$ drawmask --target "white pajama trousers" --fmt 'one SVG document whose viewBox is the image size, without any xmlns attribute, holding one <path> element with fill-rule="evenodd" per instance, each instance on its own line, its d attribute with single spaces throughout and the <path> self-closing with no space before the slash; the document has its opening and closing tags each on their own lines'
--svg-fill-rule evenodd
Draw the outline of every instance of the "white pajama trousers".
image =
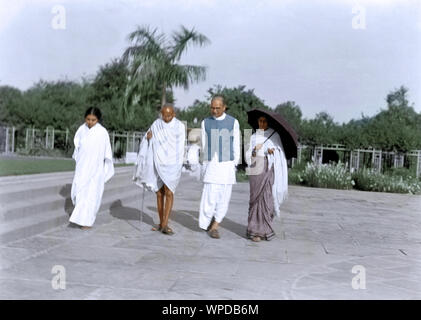
<svg viewBox="0 0 421 320">
<path fill-rule="evenodd" d="M 211 222 L 213 217 L 217 223 L 221 222 L 227 213 L 230 199 L 231 198 L 232 184 L 224 184 L 204 183 L 200 206 L 199 223 L 199 228 L 206 230 Z"/>
</svg>

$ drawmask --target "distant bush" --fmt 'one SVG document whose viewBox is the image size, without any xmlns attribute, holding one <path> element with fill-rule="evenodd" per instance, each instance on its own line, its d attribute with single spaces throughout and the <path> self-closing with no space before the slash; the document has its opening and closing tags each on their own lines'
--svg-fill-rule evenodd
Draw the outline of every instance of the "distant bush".
<svg viewBox="0 0 421 320">
<path fill-rule="evenodd" d="M 312 187 L 324 188 L 343 189 L 352 189 L 354 182 L 352 179 L 351 175 L 346 167 L 343 163 L 340 162 L 336 164 L 333 163 L 317 165 L 313 163 L 307 163 L 305 169 L 302 173 L 298 178 L 302 180 L 302 184 Z"/>
<path fill-rule="evenodd" d="M 384 174 L 375 172 L 373 169 L 362 169 L 351 174 L 345 164 L 340 162 L 336 164 L 334 163 L 318 165 L 308 161 L 308 163 L 301 163 L 288 170 L 288 184 L 293 185 L 301 185 L 311 187 L 339 189 L 355 189 L 363 191 L 386 192 L 394 193 L 417 194 L 421 194 L 421 179 L 415 178 L 413 170 L 402 168 L 391 169 Z M 247 181 L 247 175 L 237 173 L 237 181 Z"/>
<path fill-rule="evenodd" d="M 406 167 L 398 168 L 391 168 L 386 171 L 385 174 L 389 176 L 400 177 L 401 177 L 405 180 L 410 180 L 416 177 L 416 169 L 414 165 L 411 169 L 405 168 Z"/>
<path fill-rule="evenodd" d="M 355 182 L 355 188 L 359 190 L 368 191 L 387 192 L 396 193 L 419 194 L 421 193 L 421 181 L 414 177 L 410 176 L 404 177 L 400 175 L 392 175 L 386 175 L 376 172 L 371 169 L 362 169 L 353 173 L 352 177 Z"/>
<path fill-rule="evenodd" d="M 237 170 L 236 173 L 236 181 L 240 183 L 243 182 L 247 182 L 249 181 L 249 177 L 246 172 L 245 170 Z"/>
<path fill-rule="evenodd" d="M 288 184 L 294 185 L 298 185 L 302 184 L 303 181 L 302 176 L 303 175 L 302 170 L 298 170 L 294 168 L 288 170 Z"/>
</svg>

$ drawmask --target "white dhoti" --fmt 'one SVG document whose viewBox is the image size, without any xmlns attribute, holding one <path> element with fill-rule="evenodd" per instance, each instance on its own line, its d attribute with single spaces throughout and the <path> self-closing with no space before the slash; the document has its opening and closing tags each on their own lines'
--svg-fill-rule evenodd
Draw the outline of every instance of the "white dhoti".
<svg viewBox="0 0 421 320">
<path fill-rule="evenodd" d="M 91 227 L 95 221 L 97 213 L 100 207 L 104 189 L 104 184 L 113 176 L 114 172 L 111 147 L 108 133 L 104 127 L 98 123 L 90 129 L 84 124 L 77 131 L 74 139 L 75 149 L 73 157 L 76 161 L 76 168 L 71 191 L 71 198 L 75 207 L 70 217 L 69 221 L 78 225 Z"/>
<path fill-rule="evenodd" d="M 199 227 L 206 230 L 211 222 L 213 217 L 217 223 L 221 223 L 227 212 L 229 207 L 229 203 L 231 195 L 232 189 L 232 184 L 223 184 L 205 183 L 202 194 L 200 206 L 199 223 Z"/>
</svg>

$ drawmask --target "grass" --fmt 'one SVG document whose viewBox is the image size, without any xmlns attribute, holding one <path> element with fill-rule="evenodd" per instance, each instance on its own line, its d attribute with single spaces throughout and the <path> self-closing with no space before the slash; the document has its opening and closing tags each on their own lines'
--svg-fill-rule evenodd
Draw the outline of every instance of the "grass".
<svg viewBox="0 0 421 320">
<path fill-rule="evenodd" d="M 0 158 L 0 176 L 22 175 L 29 174 L 48 173 L 57 172 L 74 171 L 75 167 L 75 161 L 72 159 L 41 159 L 27 158 L 17 157 L 15 158 Z M 126 166 L 126 164 L 118 164 L 114 167 Z"/>
</svg>

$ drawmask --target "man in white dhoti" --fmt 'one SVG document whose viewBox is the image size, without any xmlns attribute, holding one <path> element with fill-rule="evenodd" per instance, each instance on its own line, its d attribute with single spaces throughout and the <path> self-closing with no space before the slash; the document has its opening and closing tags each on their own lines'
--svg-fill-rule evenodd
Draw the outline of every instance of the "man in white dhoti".
<svg viewBox="0 0 421 320">
<path fill-rule="evenodd" d="M 211 112 L 212 116 L 203 120 L 201 124 L 202 135 L 203 173 L 203 178 L 204 186 L 200 205 L 199 224 L 200 228 L 207 230 L 210 236 L 217 239 L 220 238 L 218 230 L 219 225 L 227 213 L 232 189 L 232 185 L 236 183 L 236 167 L 240 160 L 240 135 L 238 120 L 225 113 L 226 107 L 223 96 L 213 96 L 211 103 Z"/>
<path fill-rule="evenodd" d="M 175 118 L 175 112 L 172 104 L 165 104 L 161 110 L 161 118 L 154 121 L 141 143 L 135 170 L 134 179 L 137 185 L 144 187 L 156 193 L 157 197 L 157 208 L 160 222 L 158 230 L 167 235 L 172 235 L 174 232 L 168 225 L 174 199 L 174 193 L 179 182 L 184 158 L 185 134 L 185 127 L 183 123 Z"/>
<path fill-rule="evenodd" d="M 71 192 L 71 198 L 75 207 L 72 213 L 69 221 L 82 227 L 82 229 L 89 229 L 94 224 L 101 202 L 104 189 L 104 185 L 114 174 L 114 169 L 110 141 L 108 133 L 104 127 L 99 122 L 101 119 L 101 113 L 98 108 L 92 107 L 85 112 L 85 123 L 79 127 L 74 138 L 74 143 L 75 147 L 73 157 L 76 162 L 76 167 Z"/>
</svg>

